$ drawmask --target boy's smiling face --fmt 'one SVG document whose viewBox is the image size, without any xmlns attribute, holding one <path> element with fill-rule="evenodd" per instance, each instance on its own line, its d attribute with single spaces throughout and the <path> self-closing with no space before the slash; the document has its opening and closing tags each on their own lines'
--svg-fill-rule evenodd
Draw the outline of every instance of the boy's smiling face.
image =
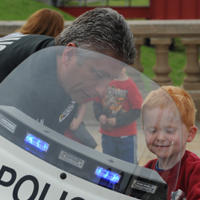
<svg viewBox="0 0 200 200">
<path fill-rule="evenodd" d="M 173 112 L 168 108 L 161 109 L 160 107 L 157 107 L 150 110 L 149 109 L 145 109 L 144 113 L 143 122 L 143 130 L 145 134 L 145 138 L 147 146 L 151 152 L 155 154 L 158 158 L 163 160 L 164 161 L 171 161 L 167 159 L 171 158 L 173 162 L 178 161 L 181 159 L 181 158 L 183 147 L 185 151 L 185 149 L 186 141 L 184 145 L 183 143 L 182 145 L 182 130 L 184 131 L 183 132 L 187 131 L 186 127 L 183 125 L 181 125 L 181 122 L 180 115 L 177 113 L 176 116 L 174 112 Z"/>
</svg>

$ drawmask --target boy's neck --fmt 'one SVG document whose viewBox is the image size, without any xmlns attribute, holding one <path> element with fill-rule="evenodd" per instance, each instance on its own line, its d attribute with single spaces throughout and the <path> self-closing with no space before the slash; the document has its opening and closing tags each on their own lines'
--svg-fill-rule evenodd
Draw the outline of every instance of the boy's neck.
<svg viewBox="0 0 200 200">
<path fill-rule="evenodd" d="M 180 160 L 181 162 L 181 160 L 185 153 L 185 151 L 183 151 L 181 155 L 180 156 L 180 157 L 176 155 L 173 159 L 173 157 L 167 159 L 163 159 L 159 158 L 158 161 L 158 168 L 161 169 L 166 170 L 170 169 L 176 165 Z"/>
</svg>

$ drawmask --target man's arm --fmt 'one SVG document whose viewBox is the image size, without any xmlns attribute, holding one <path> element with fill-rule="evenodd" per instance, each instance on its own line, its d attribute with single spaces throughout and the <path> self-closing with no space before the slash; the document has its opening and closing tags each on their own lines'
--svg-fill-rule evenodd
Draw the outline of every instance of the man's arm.
<svg viewBox="0 0 200 200">
<path fill-rule="evenodd" d="M 82 121 L 83 118 L 86 110 L 86 103 L 82 103 L 84 104 L 80 104 L 78 108 L 77 114 L 77 118 L 76 116 L 71 123 L 69 128 L 71 129 L 69 130 L 75 131 L 73 130 L 77 130 Z"/>
</svg>

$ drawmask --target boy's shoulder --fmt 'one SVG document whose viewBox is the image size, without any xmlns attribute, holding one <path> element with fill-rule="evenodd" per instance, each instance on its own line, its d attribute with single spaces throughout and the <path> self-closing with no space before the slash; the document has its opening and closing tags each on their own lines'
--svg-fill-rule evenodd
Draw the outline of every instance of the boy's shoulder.
<svg viewBox="0 0 200 200">
<path fill-rule="evenodd" d="M 190 168 L 194 167 L 195 166 L 196 168 L 197 164 L 200 168 L 200 158 L 194 153 L 190 151 L 186 150 L 184 155 L 181 161 L 181 165 L 183 166 L 184 165 Z M 144 167 L 154 169 L 158 159 L 153 159 L 151 160 L 144 165 Z"/>
<path fill-rule="evenodd" d="M 194 163 L 198 163 L 199 162 L 200 164 L 200 158 L 194 153 L 190 151 L 186 150 L 184 155 L 182 159 L 182 163 L 186 163 L 189 164 L 190 162 L 190 164 Z"/>
<path fill-rule="evenodd" d="M 180 175 L 182 174 L 186 174 L 190 175 L 192 174 L 196 174 L 197 170 L 199 175 L 200 163 L 200 158 L 194 153 L 187 150 L 186 150 L 184 155 L 181 161 L 180 174 Z"/>
<path fill-rule="evenodd" d="M 184 155 L 181 161 L 181 165 L 180 169 L 179 176 L 176 188 L 180 189 L 186 193 L 187 195 L 187 199 L 199 199 L 200 195 L 200 184 L 199 186 L 200 178 L 200 170 L 199 172 L 200 166 L 200 158 L 194 153 L 186 150 Z"/>
</svg>

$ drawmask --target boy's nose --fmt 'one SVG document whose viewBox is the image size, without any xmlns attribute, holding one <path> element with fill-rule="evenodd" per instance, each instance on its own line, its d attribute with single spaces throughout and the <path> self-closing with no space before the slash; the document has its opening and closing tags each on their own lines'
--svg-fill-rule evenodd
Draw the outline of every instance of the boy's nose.
<svg viewBox="0 0 200 200">
<path fill-rule="evenodd" d="M 164 132 L 163 134 L 162 131 L 159 131 L 156 136 L 156 140 L 161 141 L 165 141 L 166 139 Z"/>
</svg>

